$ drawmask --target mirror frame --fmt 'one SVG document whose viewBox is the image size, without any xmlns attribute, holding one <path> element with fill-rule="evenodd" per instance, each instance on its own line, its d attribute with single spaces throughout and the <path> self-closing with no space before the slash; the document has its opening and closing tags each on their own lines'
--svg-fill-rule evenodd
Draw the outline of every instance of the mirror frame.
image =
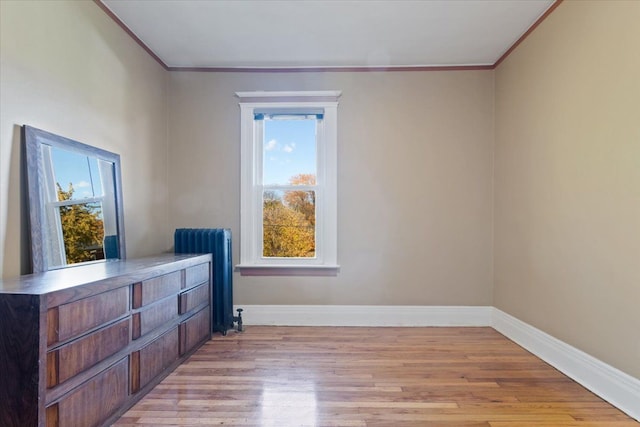
<svg viewBox="0 0 640 427">
<path fill-rule="evenodd" d="M 116 222 L 120 260 L 126 259 L 125 242 L 120 155 L 35 128 L 24 124 L 22 128 L 22 138 L 24 142 L 26 159 L 30 229 L 31 242 L 32 272 L 37 273 L 55 269 L 72 267 L 98 261 L 94 261 L 56 266 L 52 266 L 45 249 L 48 238 L 45 225 L 44 187 L 44 170 L 42 150 L 42 145 L 47 145 L 112 163 L 114 167 L 114 174 Z"/>
</svg>

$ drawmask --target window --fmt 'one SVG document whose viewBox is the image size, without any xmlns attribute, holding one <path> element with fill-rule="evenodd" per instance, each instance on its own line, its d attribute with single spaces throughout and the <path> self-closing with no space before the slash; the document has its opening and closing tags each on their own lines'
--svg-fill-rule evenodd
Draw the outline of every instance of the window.
<svg viewBox="0 0 640 427">
<path fill-rule="evenodd" d="M 287 273 L 295 269 L 317 272 L 337 270 L 336 177 L 337 119 L 337 102 L 340 92 L 239 92 L 241 115 L 241 261 L 239 267 L 244 274 L 245 268 L 256 274 L 262 268 L 269 274 L 280 269 Z"/>
</svg>

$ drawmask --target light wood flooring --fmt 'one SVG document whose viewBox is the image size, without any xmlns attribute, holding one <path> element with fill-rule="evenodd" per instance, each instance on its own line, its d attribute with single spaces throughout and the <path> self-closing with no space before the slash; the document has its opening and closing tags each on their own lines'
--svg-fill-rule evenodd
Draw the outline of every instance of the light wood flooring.
<svg viewBox="0 0 640 427">
<path fill-rule="evenodd" d="M 572 426 L 639 427 L 638 423 L 509 340 L 491 328 L 392 328 L 270 327 L 247 326 L 244 333 L 229 332 L 228 337 L 216 336 L 168 377 L 117 422 L 116 426 L 204 426 L 208 425 L 285 427 L 290 426 L 400 427 L 413 426 L 476 427 L 564 427 Z"/>
</svg>

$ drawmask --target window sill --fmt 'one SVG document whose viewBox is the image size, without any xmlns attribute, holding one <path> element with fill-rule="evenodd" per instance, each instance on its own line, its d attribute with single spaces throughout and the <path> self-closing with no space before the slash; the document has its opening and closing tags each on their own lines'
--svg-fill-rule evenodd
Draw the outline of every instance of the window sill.
<svg viewBox="0 0 640 427">
<path fill-rule="evenodd" d="M 236 266 L 236 271 L 238 271 L 244 276 L 336 276 L 341 266 L 337 265 L 272 265 L 256 264 L 254 265 L 240 264 Z"/>
</svg>

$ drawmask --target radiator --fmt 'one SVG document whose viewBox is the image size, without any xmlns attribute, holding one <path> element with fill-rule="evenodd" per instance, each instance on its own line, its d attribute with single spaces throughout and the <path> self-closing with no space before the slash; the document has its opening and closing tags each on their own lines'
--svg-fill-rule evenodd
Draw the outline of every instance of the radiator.
<svg viewBox="0 0 640 427">
<path fill-rule="evenodd" d="M 191 254 L 212 253 L 212 266 L 211 327 L 213 332 L 219 332 L 226 335 L 228 329 L 232 329 L 235 321 L 239 322 L 238 329 L 242 329 L 241 319 L 233 315 L 232 257 L 231 246 L 231 229 L 200 229 L 180 228 L 175 230 L 174 237 L 174 248 L 176 254 Z"/>
</svg>

